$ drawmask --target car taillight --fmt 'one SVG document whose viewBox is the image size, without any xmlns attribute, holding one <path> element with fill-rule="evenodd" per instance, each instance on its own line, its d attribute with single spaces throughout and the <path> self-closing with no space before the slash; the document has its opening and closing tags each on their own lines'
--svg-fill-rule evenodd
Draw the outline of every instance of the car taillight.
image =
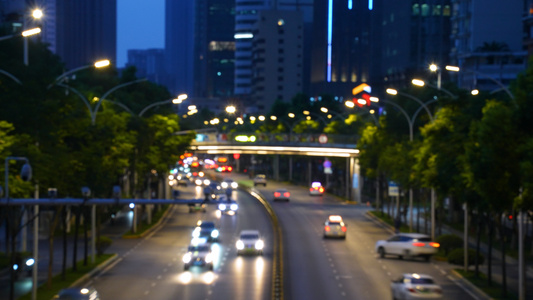
<svg viewBox="0 0 533 300">
<path fill-rule="evenodd" d="M 429 245 L 435 248 L 439 248 L 440 246 L 440 244 L 435 242 L 430 242 Z"/>
<path fill-rule="evenodd" d="M 281 194 L 279 192 L 275 192 L 274 195 L 275 197 L 279 197 Z"/>
<path fill-rule="evenodd" d="M 346 232 L 347 230 L 348 229 L 344 226 L 342 226 L 341 229 L 343 232 Z"/>
<path fill-rule="evenodd" d="M 412 293 L 416 293 L 418 291 L 416 289 L 412 288 L 406 288 L 407 291 Z"/>
<path fill-rule="evenodd" d="M 228 171 L 231 172 L 232 171 L 232 167 L 228 167 Z"/>
<path fill-rule="evenodd" d="M 324 192 L 324 188 L 322 187 L 320 187 L 319 190 L 320 193 L 323 193 Z"/>
<path fill-rule="evenodd" d="M 290 193 L 289 192 L 285 192 L 284 195 L 286 197 L 290 197 Z"/>
<path fill-rule="evenodd" d="M 419 242 L 414 242 L 412 245 L 416 247 L 424 247 L 425 245 L 425 243 Z"/>
<path fill-rule="evenodd" d="M 309 189 L 311 193 L 314 189 L 312 188 L 311 188 Z"/>
<path fill-rule="evenodd" d="M 330 231 L 330 226 L 325 226 L 325 231 Z"/>
</svg>

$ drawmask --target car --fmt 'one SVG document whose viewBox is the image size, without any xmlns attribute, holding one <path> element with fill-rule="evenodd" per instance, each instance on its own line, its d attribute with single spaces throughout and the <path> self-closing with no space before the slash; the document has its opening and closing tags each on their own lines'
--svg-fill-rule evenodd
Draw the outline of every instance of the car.
<svg viewBox="0 0 533 300">
<path fill-rule="evenodd" d="M 224 189 L 232 188 L 233 189 L 237 189 L 238 187 L 238 183 L 233 180 L 229 178 L 225 178 L 221 183 L 221 187 Z"/>
<path fill-rule="evenodd" d="M 383 258 L 387 255 L 396 255 L 401 259 L 404 257 L 423 257 L 426 261 L 430 260 L 431 256 L 437 253 L 440 246 L 440 244 L 432 241 L 430 236 L 424 234 L 414 233 L 399 233 L 401 234 L 396 234 L 386 240 L 378 240 L 374 248 L 381 258 Z"/>
<path fill-rule="evenodd" d="M 262 174 L 259 174 L 255 176 L 253 180 L 254 186 L 261 185 L 265 186 L 265 188 L 267 184 L 266 175 Z"/>
<path fill-rule="evenodd" d="M 274 193 L 274 201 L 289 201 L 290 199 L 290 192 L 286 189 L 276 189 Z"/>
<path fill-rule="evenodd" d="M 195 238 L 202 238 L 209 242 L 218 242 L 219 240 L 219 231 L 216 227 L 214 222 L 209 221 L 205 221 L 199 220 L 194 230 L 193 229 L 192 237 Z"/>
<path fill-rule="evenodd" d="M 98 293 L 95 289 L 91 287 L 85 288 L 76 288 L 72 287 L 74 288 L 66 288 L 59 291 L 53 298 L 53 299 L 64 300 L 99 300 L 100 298 Z"/>
<path fill-rule="evenodd" d="M 237 255 L 240 255 L 246 253 L 254 254 L 258 254 L 262 255 L 264 247 L 264 242 L 261 238 L 260 234 L 258 230 L 242 230 L 239 235 L 239 239 L 236 243 Z"/>
<path fill-rule="evenodd" d="M 323 195 L 323 194 L 325 190 L 324 188 L 320 182 L 312 182 L 310 189 L 310 195 Z"/>
<path fill-rule="evenodd" d="M 334 237 L 339 238 L 345 239 L 346 237 L 347 228 L 345 223 L 343 221 L 342 217 L 339 215 L 330 215 L 324 224 L 323 235 L 324 238 Z"/>
<path fill-rule="evenodd" d="M 234 215 L 238 212 L 239 206 L 236 201 L 232 200 L 227 200 L 228 198 L 220 196 L 222 197 L 219 204 L 218 203 L 217 210 L 222 214 Z"/>
<path fill-rule="evenodd" d="M 206 205 L 203 200 L 196 199 L 196 201 L 192 203 L 188 203 L 189 213 L 197 212 L 200 211 L 205 213 L 207 211 L 206 206 Z"/>
<path fill-rule="evenodd" d="M 184 266 L 185 271 L 189 270 L 191 266 L 205 267 L 211 271 L 214 269 L 213 260 L 213 254 L 211 251 L 210 244 L 200 241 L 195 241 L 194 239 L 188 247 L 187 251 L 184 255 L 182 259 Z"/>
<path fill-rule="evenodd" d="M 423 274 L 413 273 L 406 273 L 391 282 L 391 288 L 392 298 L 395 299 L 409 300 L 414 299 L 442 299 L 442 288 L 437 284 L 431 276 Z"/>
<path fill-rule="evenodd" d="M 189 178 L 185 175 L 187 174 L 179 173 L 175 175 L 175 177 L 177 181 L 177 185 L 179 186 L 183 186 L 187 187 L 190 182 Z"/>
<path fill-rule="evenodd" d="M 209 179 L 201 177 L 197 178 L 196 178 L 194 182 L 195 182 L 196 186 L 210 186 L 208 185 L 212 182 Z"/>
<path fill-rule="evenodd" d="M 220 184 L 216 182 L 211 182 L 209 185 L 209 186 L 214 194 L 219 194 L 223 193 L 223 190 Z"/>
</svg>

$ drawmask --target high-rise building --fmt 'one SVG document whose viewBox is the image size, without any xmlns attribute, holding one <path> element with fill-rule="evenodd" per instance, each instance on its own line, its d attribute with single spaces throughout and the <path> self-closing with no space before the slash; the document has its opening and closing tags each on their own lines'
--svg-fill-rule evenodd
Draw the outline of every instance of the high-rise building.
<svg viewBox="0 0 533 300">
<path fill-rule="evenodd" d="M 235 0 L 235 32 L 234 36 L 235 40 L 235 70 L 234 93 L 237 95 L 249 96 L 251 92 L 252 78 L 252 52 L 253 30 L 255 24 L 258 20 L 258 11 L 271 9 L 266 0 Z"/>
<path fill-rule="evenodd" d="M 402 87 L 409 85 L 412 78 L 418 75 L 429 75 L 428 68 L 430 64 L 436 64 L 440 66 L 450 64 L 451 38 L 450 40 L 452 12 L 450 0 L 428 0 L 424 1 L 380 1 L 380 8 L 381 14 L 379 20 L 381 45 L 378 52 L 381 63 L 380 75 L 378 82 L 382 82 L 388 86 Z"/>
<path fill-rule="evenodd" d="M 500 89 L 504 86 L 508 86 L 510 82 L 516 79 L 517 75 L 526 68 L 528 55 L 524 47 L 523 23 L 522 19 L 526 5 L 525 0 L 514 0 L 506 1 L 504 6 L 499 0 L 452 0 L 453 8 L 452 33 L 451 37 L 454 46 L 451 50 L 451 56 L 455 64 L 463 70 L 457 73 L 457 82 L 460 87 L 467 88 L 475 88 L 492 91 Z"/>
<path fill-rule="evenodd" d="M 195 70 L 193 66 L 194 56 L 194 46 L 195 42 L 194 31 L 195 1 L 185 1 L 165 0 L 165 59 L 168 76 L 166 86 L 172 94 L 179 94 L 184 93 L 192 95 L 194 88 L 193 79 L 195 75 Z"/>
<path fill-rule="evenodd" d="M 376 44 L 379 35 L 373 23 L 375 12 L 372 0 L 362 1 L 351 1 L 315 0 L 314 5 L 312 52 L 311 69 L 311 94 L 317 96 L 323 94 L 328 94 L 342 97 L 351 95 L 351 91 L 356 85 L 370 81 L 377 70 L 374 66 L 380 60 L 377 56 L 379 49 Z"/>
<path fill-rule="evenodd" d="M 18 15 L 20 18 L 18 22 L 23 24 L 25 16 L 29 20 L 30 11 L 35 8 L 43 9 L 44 16 L 38 23 L 43 29 L 40 37 L 42 41 L 50 45 L 50 50 L 60 56 L 68 69 L 80 67 L 101 59 L 108 59 L 112 62 L 116 62 L 116 0 L 82 0 L 72 1 L 50 0 L 40 0 L 34 1 L 16 0 L 4 6 L 11 10 L 2 12 L 11 16 Z M 15 23 L 15 19 L 9 21 Z"/>
<path fill-rule="evenodd" d="M 164 49 L 151 49 L 141 50 L 130 49 L 128 52 L 128 58 L 126 66 L 135 66 L 136 70 L 136 77 L 141 78 L 146 78 L 150 81 L 162 85 L 165 83 L 165 74 L 166 70 L 165 65 L 165 56 Z"/>
<path fill-rule="evenodd" d="M 235 21 L 235 0 L 196 0 L 194 36 L 195 36 L 194 49 L 194 68 L 195 72 L 194 81 L 194 95 L 198 97 L 212 97 L 225 98 L 233 96 L 235 43 L 234 41 L 233 32 Z"/>
<path fill-rule="evenodd" d="M 253 32 L 252 55 L 252 83 L 251 94 L 252 100 L 259 112 L 267 113 L 277 99 L 290 103 L 291 98 L 303 90 L 303 46 L 304 42 L 303 15 L 301 11 L 263 10 L 258 13 L 258 20 L 254 26 Z"/>
</svg>

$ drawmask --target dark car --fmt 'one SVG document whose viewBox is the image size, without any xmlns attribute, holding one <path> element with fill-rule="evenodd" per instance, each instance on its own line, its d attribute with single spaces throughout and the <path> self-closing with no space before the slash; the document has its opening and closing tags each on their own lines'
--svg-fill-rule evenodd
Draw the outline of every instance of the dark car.
<svg viewBox="0 0 533 300">
<path fill-rule="evenodd" d="M 100 300 L 100 298 L 97 291 L 93 288 L 67 288 L 59 291 L 60 292 L 56 295 L 55 295 L 53 299 L 68 300 Z"/>
<path fill-rule="evenodd" d="M 216 227 L 214 222 L 204 221 L 197 221 L 197 226 L 194 230 L 191 237 L 196 238 L 205 239 L 210 242 L 217 242 L 219 239 L 219 231 Z"/>
</svg>

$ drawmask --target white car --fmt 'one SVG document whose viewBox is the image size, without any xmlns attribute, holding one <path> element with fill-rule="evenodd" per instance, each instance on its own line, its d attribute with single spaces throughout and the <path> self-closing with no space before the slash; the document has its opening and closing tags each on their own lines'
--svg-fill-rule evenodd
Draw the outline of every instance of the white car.
<svg viewBox="0 0 533 300">
<path fill-rule="evenodd" d="M 338 215 L 330 215 L 324 224 L 323 237 L 326 238 L 333 237 L 345 239 L 346 237 L 347 228 L 345 223 L 343 221 L 342 217 Z"/>
<path fill-rule="evenodd" d="M 194 241 L 189 245 L 187 253 L 183 256 L 182 260 L 184 264 L 184 270 L 188 270 L 192 266 L 207 267 L 209 270 L 213 270 L 213 255 L 210 248 L 210 244 L 202 242 L 196 242 Z"/>
<path fill-rule="evenodd" d="M 407 273 L 396 279 L 391 282 L 391 288 L 392 298 L 400 300 L 423 299 L 442 299 L 442 288 L 434 282 L 433 278 L 429 275 L 413 273 Z"/>
<path fill-rule="evenodd" d="M 222 181 L 221 186 L 224 189 L 229 189 L 227 188 L 237 189 L 239 184 L 231 179 L 227 178 Z"/>
<path fill-rule="evenodd" d="M 261 238 L 258 230 L 244 230 L 240 232 L 238 241 L 236 243 L 237 255 L 245 253 L 259 254 L 262 255 L 264 247 L 264 242 Z"/>
<path fill-rule="evenodd" d="M 400 233 L 393 236 L 386 240 L 379 240 L 376 244 L 375 249 L 381 258 L 383 258 L 387 255 L 396 255 L 401 259 L 404 257 L 422 257 L 428 262 L 431 256 L 437 253 L 440 246 L 440 244 L 432 241 L 429 235 L 414 233 Z"/>
<path fill-rule="evenodd" d="M 262 174 L 259 174 L 255 176 L 253 180 L 254 184 L 254 186 L 261 185 L 265 186 L 265 188 L 267 184 L 266 175 Z"/>
<path fill-rule="evenodd" d="M 274 193 L 274 201 L 289 201 L 290 199 L 290 192 L 286 189 L 277 189 Z"/>
<path fill-rule="evenodd" d="M 224 214 L 233 215 L 237 214 L 239 207 L 236 201 L 232 200 L 227 201 L 227 198 L 223 198 L 220 202 L 217 207 L 218 213 L 219 211 L 221 215 Z"/>
<path fill-rule="evenodd" d="M 310 189 L 310 195 L 323 195 L 323 194 L 325 190 L 324 188 L 320 182 L 312 182 Z"/>
</svg>

